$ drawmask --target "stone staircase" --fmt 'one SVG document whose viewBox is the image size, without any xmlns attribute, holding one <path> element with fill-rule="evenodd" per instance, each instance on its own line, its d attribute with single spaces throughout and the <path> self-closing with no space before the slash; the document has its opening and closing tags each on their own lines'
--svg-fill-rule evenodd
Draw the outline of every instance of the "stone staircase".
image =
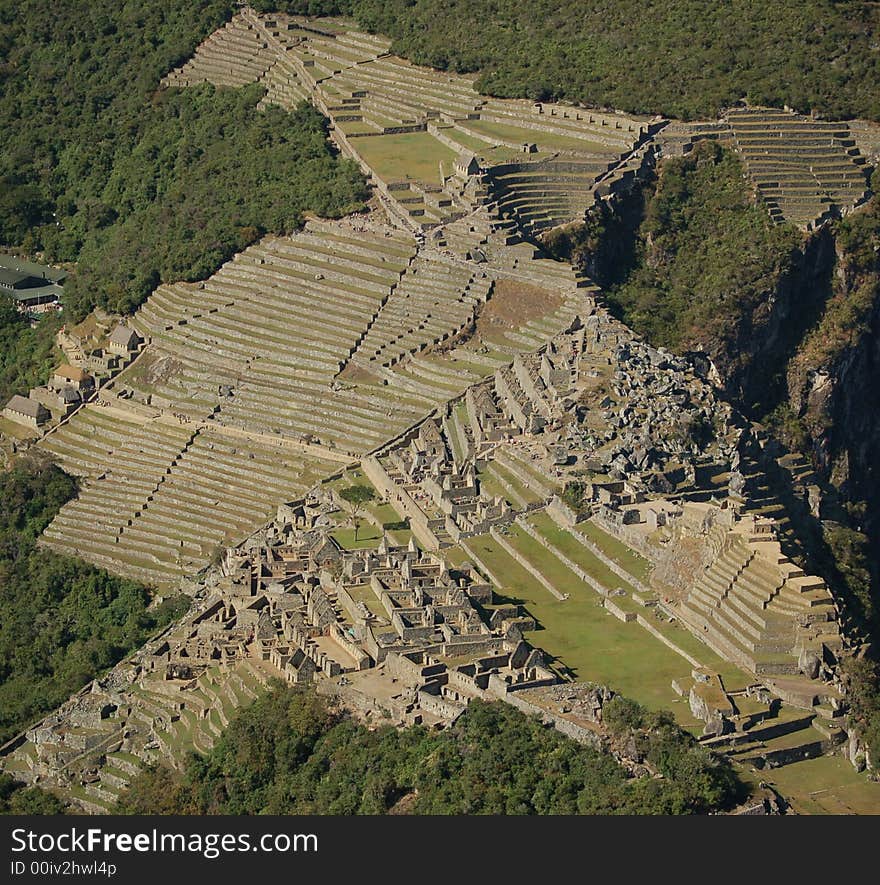
<svg viewBox="0 0 880 885">
<path fill-rule="evenodd" d="M 778 541 L 770 534 L 747 535 L 731 533 L 724 541 L 709 565 L 694 581 L 678 608 L 681 619 L 722 656 L 735 661 L 760 677 L 787 677 L 797 679 L 801 673 L 800 656 L 803 651 L 814 651 L 821 660 L 826 649 L 834 653 L 841 645 L 833 600 L 823 580 L 808 577 L 782 554 Z M 813 692 L 821 697 L 822 689 L 821 684 L 813 686 Z"/>
</svg>

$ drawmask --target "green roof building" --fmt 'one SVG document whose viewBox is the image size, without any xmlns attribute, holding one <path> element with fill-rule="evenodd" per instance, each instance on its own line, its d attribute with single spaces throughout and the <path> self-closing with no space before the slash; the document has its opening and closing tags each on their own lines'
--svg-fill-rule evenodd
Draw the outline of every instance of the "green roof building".
<svg viewBox="0 0 880 885">
<path fill-rule="evenodd" d="M 55 308 L 60 304 L 63 294 L 63 284 L 68 272 L 52 267 L 46 266 L 23 260 L 7 254 L 0 253 L 0 292 L 6 292 L 13 297 L 21 311 L 44 310 Z"/>
</svg>

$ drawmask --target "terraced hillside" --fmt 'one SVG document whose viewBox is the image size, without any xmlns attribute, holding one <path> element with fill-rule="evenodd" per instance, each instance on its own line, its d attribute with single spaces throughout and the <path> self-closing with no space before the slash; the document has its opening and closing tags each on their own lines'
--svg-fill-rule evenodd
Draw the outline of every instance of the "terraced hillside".
<svg viewBox="0 0 880 885">
<path fill-rule="evenodd" d="M 174 582 L 181 574 L 193 574 L 206 565 L 217 547 L 248 535 L 270 518 L 280 500 L 294 499 L 335 466 L 333 462 L 280 441 L 175 423 L 111 407 L 91 405 L 44 440 L 43 448 L 57 456 L 67 471 L 84 478 L 79 497 L 65 506 L 47 529 L 42 540 L 54 549 L 82 557 L 114 572 L 155 584 Z"/>
<path fill-rule="evenodd" d="M 707 643 L 725 657 L 737 662 L 759 675 L 785 686 L 786 677 L 798 676 L 798 655 L 821 644 L 836 651 L 841 645 L 833 598 L 822 580 L 807 576 L 782 554 L 779 543 L 773 536 L 745 533 L 726 537 L 717 549 L 716 557 L 697 579 L 678 608 L 681 617 L 706 639 Z"/>
<path fill-rule="evenodd" d="M 257 31 L 240 15 L 212 34 L 198 47 L 195 56 L 166 77 L 164 82 L 168 85 L 188 85 L 201 82 L 210 82 L 216 85 L 237 87 L 251 83 L 265 76 L 272 63 L 271 55 L 264 51 L 267 47 Z"/>
<path fill-rule="evenodd" d="M 331 19 L 310 20 L 282 15 L 260 15 L 248 8 L 200 46 L 193 58 L 164 79 L 165 86 L 186 86 L 208 81 L 225 87 L 260 81 L 267 88 L 266 100 L 290 109 L 303 99 L 310 99 L 330 118 L 333 138 L 344 153 L 356 159 L 377 185 L 398 220 L 413 227 L 429 229 L 473 208 L 486 189 L 467 190 L 466 178 L 518 158 L 523 174 L 499 183 L 496 196 L 500 212 L 537 228 L 578 219 L 591 201 L 596 178 L 605 173 L 652 130 L 653 122 L 610 113 L 599 114 L 560 105 L 484 98 L 474 88 L 472 78 L 420 68 L 389 54 L 390 40 L 353 31 L 349 24 Z M 461 156 L 476 158 L 478 170 L 462 170 Z M 566 161 L 567 177 L 560 177 L 559 157 Z"/>
<path fill-rule="evenodd" d="M 287 238 L 269 237 L 239 255 L 203 284 L 161 285 L 131 321 L 147 343 L 133 364 L 102 389 L 99 398 L 48 435 L 41 444 L 69 471 L 85 479 L 78 499 L 65 506 L 45 534 L 43 543 L 152 584 L 172 583 L 205 567 L 218 547 L 240 542 L 269 519 L 280 503 L 298 498 L 317 481 L 383 444 L 518 354 L 539 347 L 594 305 L 588 290 L 570 269 L 539 256 L 526 243 L 504 247 L 487 219 L 450 234 L 464 251 L 480 242 L 494 260 L 481 262 L 417 243 L 413 235 L 388 226 L 371 216 L 332 223 L 312 220 L 301 234 Z"/>
<path fill-rule="evenodd" d="M 84 812 L 95 814 L 109 814 L 134 777 L 152 764 L 182 766 L 190 752 L 209 752 L 239 708 L 250 704 L 277 673 L 261 661 L 245 657 L 212 665 L 182 687 L 165 678 L 165 668 L 151 668 L 148 647 L 119 665 L 100 682 L 76 694 L 60 708 L 28 732 L 27 738 L 4 762 L 4 770 L 24 781 L 43 780 L 40 776 L 47 764 L 53 769 L 81 771 L 76 777 L 63 777 L 51 785 Z M 191 629 L 199 607 L 165 637 L 173 639 Z M 106 716 L 106 707 L 113 707 L 114 715 Z M 88 765 L 89 758 L 99 761 L 99 765 Z M 101 699 L 103 695 L 112 699 L 109 705 Z"/>
<path fill-rule="evenodd" d="M 303 234 L 290 238 L 270 238 L 245 251 L 199 287 L 184 285 L 161 287 L 134 317 L 134 326 L 153 343 L 149 367 L 121 379 L 144 404 L 170 408 L 191 417 L 297 437 L 347 451 L 370 449 L 383 439 L 389 425 L 404 427 L 418 415 L 418 407 L 399 400 L 378 389 L 367 394 L 356 390 L 329 389 L 334 378 L 404 274 L 415 254 L 414 240 L 389 228 L 362 232 L 312 224 Z"/>
<path fill-rule="evenodd" d="M 851 209 L 865 198 L 867 186 L 862 157 L 846 124 L 819 121 L 776 109 L 749 108 L 731 110 L 727 116 L 737 149 L 741 154 L 760 198 L 766 203 L 773 219 L 810 227 L 834 213 Z"/>
<path fill-rule="evenodd" d="M 333 138 L 345 154 L 354 158 L 371 177 L 396 220 L 414 228 L 428 229 L 458 217 L 485 201 L 500 217 L 512 219 L 530 236 L 580 218 L 594 202 L 597 187 L 625 163 L 635 148 L 649 143 L 667 121 L 607 113 L 550 103 L 488 98 L 475 91 L 473 78 L 422 68 L 389 54 L 390 40 L 360 33 L 345 21 L 258 14 L 248 8 L 202 44 L 193 58 L 164 79 L 165 86 L 184 86 L 207 81 L 232 87 L 258 81 L 267 87 L 266 101 L 290 108 L 307 98 L 330 118 Z M 825 122 L 778 109 L 733 107 L 723 120 L 697 124 L 672 124 L 662 138 L 664 149 L 674 153 L 694 138 L 709 137 L 727 140 L 741 153 L 757 193 L 775 219 L 807 228 L 857 205 L 865 198 L 867 185 L 859 153 L 848 124 Z"/>
<path fill-rule="evenodd" d="M 863 122 L 828 122 L 773 108 L 738 107 L 730 109 L 720 120 L 695 123 L 671 122 L 656 139 L 664 156 L 679 156 L 690 151 L 696 141 L 708 139 L 721 142 L 739 153 L 755 191 L 756 199 L 765 206 L 774 221 L 790 223 L 807 230 L 812 229 L 830 218 L 843 214 L 862 204 L 869 194 L 866 172 L 866 156 L 860 152 L 856 134 L 861 138 L 863 149 L 870 148 L 871 140 L 863 137 L 871 129 Z"/>
</svg>

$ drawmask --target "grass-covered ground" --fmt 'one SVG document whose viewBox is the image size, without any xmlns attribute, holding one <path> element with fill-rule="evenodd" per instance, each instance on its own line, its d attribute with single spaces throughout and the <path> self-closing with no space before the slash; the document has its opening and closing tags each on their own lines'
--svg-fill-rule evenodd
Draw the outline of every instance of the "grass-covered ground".
<svg viewBox="0 0 880 885">
<path fill-rule="evenodd" d="M 541 151 L 563 150 L 596 153 L 609 153 L 612 149 L 598 142 L 517 126 L 480 119 L 468 121 L 462 124 L 472 131 L 485 136 L 507 142 L 528 143 L 536 143 Z"/>
<path fill-rule="evenodd" d="M 753 774 L 752 779 L 769 782 L 788 798 L 797 812 L 803 814 L 880 814 L 880 784 L 868 781 L 865 775 L 855 771 L 851 764 L 840 756 L 824 756 L 818 758 L 797 762 L 778 768 Z"/>
<path fill-rule="evenodd" d="M 596 524 L 588 521 L 576 525 L 575 530 L 581 532 L 586 538 L 594 543 L 605 555 L 642 582 L 648 582 L 651 566 L 648 560 L 600 528 Z"/>
<path fill-rule="evenodd" d="M 442 162 L 445 174 L 450 174 L 456 154 L 425 131 L 356 139 L 354 146 L 379 177 L 386 181 L 393 181 L 409 179 L 435 185 L 441 184 L 440 166 Z"/>
<path fill-rule="evenodd" d="M 355 528 L 336 528 L 331 533 L 332 537 L 338 542 L 343 549 L 348 550 L 361 549 L 369 547 L 375 547 L 381 539 L 382 531 L 371 523 L 363 519 L 359 527 L 357 540 L 355 540 Z"/>
<path fill-rule="evenodd" d="M 501 592 L 508 598 L 524 605 L 537 620 L 541 629 L 526 636 L 529 640 L 555 658 L 558 664 L 569 669 L 579 681 L 594 681 L 606 684 L 652 709 L 671 709 L 680 723 L 686 726 L 696 724 L 685 702 L 672 691 L 671 681 L 675 678 L 689 685 L 691 667 L 688 662 L 634 623 L 622 623 L 601 606 L 599 596 L 560 564 L 551 568 L 549 559 L 535 559 L 563 585 L 557 588 L 571 595 L 565 602 L 557 600 L 488 536 L 480 536 L 468 540 L 468 545 L 485 564 L 505 582 Z"/>
</svg>

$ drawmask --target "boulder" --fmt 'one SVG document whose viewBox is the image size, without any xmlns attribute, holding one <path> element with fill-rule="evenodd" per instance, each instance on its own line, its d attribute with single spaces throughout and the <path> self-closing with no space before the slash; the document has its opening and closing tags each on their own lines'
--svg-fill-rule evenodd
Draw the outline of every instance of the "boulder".
<svg viewBox="0 0 880 885">
<path fill-rule="evenodd" d="M 798 660 L 798 667 L 801 673 L 810 679 L 814 679 L 818 678 L 821 667 L 821 661 L 818 654 L 813 649 L 803 649 L 800 654 Z"/>
</svg>

